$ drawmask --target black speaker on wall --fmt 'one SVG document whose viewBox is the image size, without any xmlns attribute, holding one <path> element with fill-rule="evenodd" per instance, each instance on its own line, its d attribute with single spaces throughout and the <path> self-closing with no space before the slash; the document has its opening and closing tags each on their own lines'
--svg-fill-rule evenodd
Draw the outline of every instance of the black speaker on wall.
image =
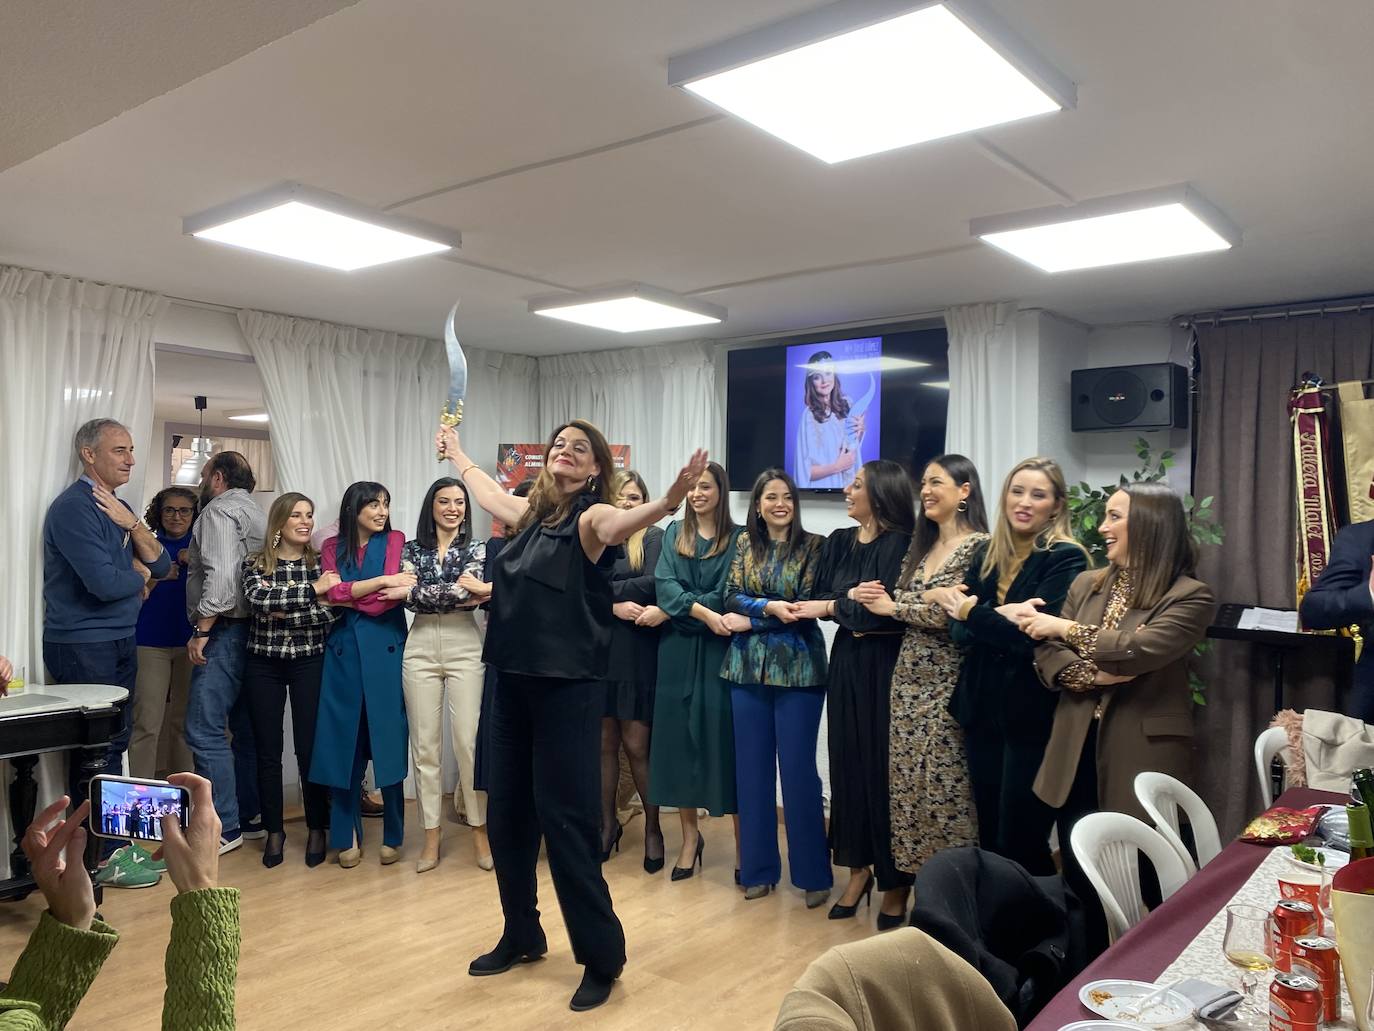
<svg viewBox="0 0 1374 1031">
<path fill-rule="evenodd" d="M 1072 411 L 1071 425 L 1072 431 L 1137 430 L 1187 428 L 1189 419 L 1188 371 L 1184 366 L 1170 363 L 1149 364 L 1074 370 L 1071 374 Z"/>
</svg>

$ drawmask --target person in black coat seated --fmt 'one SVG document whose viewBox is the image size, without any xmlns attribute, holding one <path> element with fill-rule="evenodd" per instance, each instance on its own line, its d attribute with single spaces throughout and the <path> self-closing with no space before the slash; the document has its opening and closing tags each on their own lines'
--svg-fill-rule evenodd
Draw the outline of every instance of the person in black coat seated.
<svg viewBox="0 0 1374 1031">
<path fill-rule="evenodd" d="M 1073 580 L 1087 567 L 1087 553 L 1072 536 L 1066 505 L 1067 489 L 1061 468 L 1051 458 L 1036 457 L 1020 461 L 1006 478 L 1001 498 L 1001 510 L 988 544 L 973 555 L 962 590 L 952 589 L 939 601 L 950 616 L 950 637 L 968 652 L 949 709 L 964 731 L 981 846 L 1020 863 L 1033 876 L 1055 873 L 1048 839 L 1056 811 L 1036 797 L 1031 788 L 1044 757 L 1058 698 L 1041 684 L 1034 665 L 1035 641 L 1021 631 L 1021 625 L 1041 612 L 1058 614 Z"/>
<path fill-rule="evenodd" d="M 1347 714 L 1374 724 L 1374 647 L 1370 647 L 1374 621 L 1374 520 L 1349 525 L 1339 530 L 1334 542 L 1329 562 L 1300 604 L 1299 613 L 1305 629 L 1322 630 L 1343 628 L 1354 624 L 1359 626 L 1366 645 L 1355 669 L 1353 694 L 1345 710 Z"/>
</svg>

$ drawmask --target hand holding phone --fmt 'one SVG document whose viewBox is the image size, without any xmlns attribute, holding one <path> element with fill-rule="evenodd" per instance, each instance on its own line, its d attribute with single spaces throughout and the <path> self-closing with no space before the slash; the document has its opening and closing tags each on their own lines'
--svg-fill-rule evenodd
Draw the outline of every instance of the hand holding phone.
<svg viewBox="0 0 1374 1031">
<path fill-rule="evenodd" d="M 211 782 L 192 773 L 181 773 L 170 776 L 170 783 L 189 793 L 193 810 L 188 827 L 168 817 L 164 825 L 165 839 L 161 848 L 154 853 L 155 857 L 165 859 L 169 875 L 180 893 L 216 887 L 218 883 L 219 848 L 222 825 L 213 805 Z"/>
<path fill-rule="evenodd" d="M 92 832 L 98 836 L 120 840 L 163 841 L 163 817 L 174 817 L 182 828 L 188 827 L 191 816 L 191 796 L 186 787 L 163 781 L 100 775 L 92 779 L 90 789 L 92 808 L 90 823 Z"/>
</svg>

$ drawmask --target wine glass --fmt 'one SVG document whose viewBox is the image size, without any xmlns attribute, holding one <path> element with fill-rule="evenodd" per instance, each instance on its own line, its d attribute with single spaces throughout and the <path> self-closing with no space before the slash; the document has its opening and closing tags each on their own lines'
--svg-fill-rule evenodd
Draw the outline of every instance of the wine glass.
<svg viewBox="0 0 1374 1031">
<path fill-rule="evenodd" d="M 1227 906 L 1227 922 L 1222 946 L 1226 960 L 1241 970 L 1240 987 L 1247 1007 L 1254 1008 L 1253 991 L 1259 980 L 1259 975 L 1273 968 L 1273 959 L 1269 952 L 1272 923 L 1271 913 L 1260 907 L 1246 904 L 1235 904 Z"/>
</svg>

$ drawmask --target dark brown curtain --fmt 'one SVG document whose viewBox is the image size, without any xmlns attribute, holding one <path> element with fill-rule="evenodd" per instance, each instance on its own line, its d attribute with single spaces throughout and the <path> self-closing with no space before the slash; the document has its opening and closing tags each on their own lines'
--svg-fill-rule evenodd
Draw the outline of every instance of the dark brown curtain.
<svg viewBox="0 0 1374 1031">
<path fill-rule="evenodd" d="M 1295 606 L 1294 558 L 1296 527 L 1292 434 L 1286 407 L 1289 392 L 1304 372 L 1312 372 L 1329 382 L 1374 377 L 1374 314 L 1355 314 L 1264 319 L 1197 326 L 1200 394 L 1194 492 L 1197 497 L 1212 496 L 1226 534 L 1223 546 L 1203 549 L 1199 572 L 1220 601 L 1289 609 Z M 1208 685 L 1208 704 L 1198 710 L 1196 785 L 1216 815 L 1224 837 L 1235 834 L 1261 805 L 1253 757 L 1254 739 L 1272 718 L 1272 658 L 1267 649 L 1219 640 L 1198 668 Z M 1338 682 L 1349 674 L 1320 647 L 1287 653 L 1285 706 L 1301 710 L 1309 707 L 1339 710 Z"/>
</svg>

